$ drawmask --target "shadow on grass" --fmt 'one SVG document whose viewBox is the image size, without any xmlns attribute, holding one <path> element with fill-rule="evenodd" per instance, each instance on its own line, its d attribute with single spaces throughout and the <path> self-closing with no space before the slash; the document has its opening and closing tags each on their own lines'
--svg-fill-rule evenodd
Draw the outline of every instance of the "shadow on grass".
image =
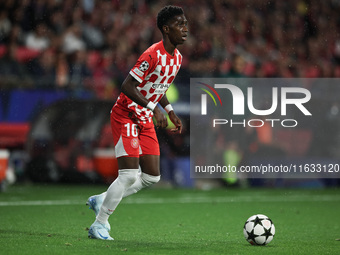
<svg viewBox="0 0 340 255">
<path fill-rule="evenodd" d="M 51 238 L 55 237 L 62 238 L 60 237 L 73 238 L 77 238 L 77 237 L 73 235 L 69 235 L 62 233 L 44 232 L 34 231 L 36 230 L 29 231 L 25 230 L 5 229 L 0 229 L 0 239 L 4 239 L 8 238 L 12 239 L 13 237 L 14 236 L 18 238 L 18 237 L 22 237 L 21 238 L 25 236 L 30 237 L 28 236 L 35 237 L 44 237 Z"/>
<path fill-rule="evenodd" d="M 109 241 L 97 240 L 89 239 L 95 243 L 95 247 L 98 244 L 105 245 L 107 249 L 118 251 L 128 251 L 130 255 L 134 253 L 139 254 L 224 254 L 228 249 L 229 254 L 233 254 L 240 249 L 240 244 L 231 243 L 223 242 L 188 242 L 184 240 L 176 242 L 172 241 L 171 242 L 165 241 L 148 241 L 126 240 L 119 240 Z"/>
<path fill-rule="evenodd" d="M 254 246 L 247 244 L 242 244 L 239 242 L 189 242 L 182 241 L 174 242 L 141 242 L 133 240 L 129 241 L 125 240 L 115 240 L 112 244 L 108 244 L 109 247 L 118 251 L 126 251 L 132 254 L 263 254 L 271 254 L 278 248 L 274 245 L 258 246 Z"/>
</svg>

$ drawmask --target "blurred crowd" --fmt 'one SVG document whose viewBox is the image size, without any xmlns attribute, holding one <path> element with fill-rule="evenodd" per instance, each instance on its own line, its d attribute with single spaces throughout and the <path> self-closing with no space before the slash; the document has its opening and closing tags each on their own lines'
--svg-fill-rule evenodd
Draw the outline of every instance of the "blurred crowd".
<svg viewBox="0 0 340 255">
<path fill-rule="evenodd" d="M 340 0 L 292 0 L 280 1 L 258 0 L 188 0 L 184 1 L 126 0 L 3 0 L 0 4 L 0 73 L 1 77 L 0 88 L 24 87 L 55 88 L 78 90 L 91 90 L 98 98 L 111 99 L 117 97 L 122 82 L 141 53 L 153 43 L 161 39 L 161 35 L 156 25 L 156 15 L 161 8 L 168 4 L 183 6 L 188 21 L 190 35 L 187 42 L 178 48 L 185 58 L 177 81 L 189 84 L 189 78 L 206 76 L 213 77 L 240 76 L 259 77 L 340 77 Z"/>
</svg>

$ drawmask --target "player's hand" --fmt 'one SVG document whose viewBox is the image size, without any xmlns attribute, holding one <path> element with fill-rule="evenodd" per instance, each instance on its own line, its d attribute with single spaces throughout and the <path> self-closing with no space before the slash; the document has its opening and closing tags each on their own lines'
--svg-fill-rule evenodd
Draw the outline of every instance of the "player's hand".
<svg viewBox="0 0 340 255">
<path fill-rule="evenodd" d="M 177 132 L 181 133 L 182 131 L 182 123 L 178 116 L 173 112 L 175 111 L 170 111 L 169 114 L 168 114 L 171 121 L 176 127 L 175 129 L 171 129 L 172 132 Z"/>
<path fill-rule="evenodd" d="M 166 128 L 168 126 L 168 122 L 166 117 L 161 110 L 157 107 L 154 110 L 154 115 L 156 122 L 156 127 L 159 128 Z"/>
</svg>

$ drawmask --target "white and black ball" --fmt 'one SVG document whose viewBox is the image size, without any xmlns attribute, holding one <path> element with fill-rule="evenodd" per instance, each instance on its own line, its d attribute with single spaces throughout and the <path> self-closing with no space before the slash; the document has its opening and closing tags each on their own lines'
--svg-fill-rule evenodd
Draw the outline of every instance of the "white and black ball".
<svg viewBox="0 0 340 255">
<path fill-rule="evenodd" d="M 265 215 L 261 214 L 257 214 L 248 218 L 244 225 L 243 232 L 246 239 L 250 244 L 255 245 L 265 245 L 271 242 L 272 241 L 275 234 L 275 227 L 271 219 Z"/>
</svg>

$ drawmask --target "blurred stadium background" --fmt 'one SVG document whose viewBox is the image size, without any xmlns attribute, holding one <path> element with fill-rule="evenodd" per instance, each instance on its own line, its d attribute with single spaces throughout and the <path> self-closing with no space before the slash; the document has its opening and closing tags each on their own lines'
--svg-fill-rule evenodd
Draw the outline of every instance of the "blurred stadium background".
<svg viewBox="0 0 340 255">
<path fill-rule="evenodd" d="M 86 183 L 110 183 L 116 176 L 117 165 L 114 156 L 109 119 L 109 112 L 120 91 L 120 85 L 139 56 L 149 46 L 162 38 L 154 22 L 157 12 L 166 4 L 178 5 L 184 8 L 189 24 L 190 35 L 187 42 L 178 48 L 185 58 L 180 72 L 167 95 L 184 122 L 184 132 L 180 135 L 173 135 L 165 130 L 159 131 L 162 159 L 163 185 L 205 188 L 210 186 L 189 179 L 189 91 L 190 77 L 231 77 L 340 78 L 340 0 L 290 0 L 285 1 L 243 0 L 214 1 L 192 0 L 180 1 L 130 0 L 124 1 L 110 0 L 1 0 L 0 5 L 0 146 L 1 150 L 0 180 L 4 189 L 7 174 L 9 182 L 16 181 Z M 314 125 L 305 125 L 303 129 L 295 132 L 281 133 L 281 138 L 276 145 L 288 155 L 294 156 L 316 155 L 327 158 L 339 158 L 340 145 L 339 118 L 340 99 L 336 97 L 331 100 L 324 96 L 320 105 L 323 113 L 314 118 Z M 308 181 L 288 184 L 293 185 L 319 187 L 339 185 L 339 180 L 333 179 Z M 272 142 L 262 131 L 257 141 L 266 145 Z"/>
</svg>

